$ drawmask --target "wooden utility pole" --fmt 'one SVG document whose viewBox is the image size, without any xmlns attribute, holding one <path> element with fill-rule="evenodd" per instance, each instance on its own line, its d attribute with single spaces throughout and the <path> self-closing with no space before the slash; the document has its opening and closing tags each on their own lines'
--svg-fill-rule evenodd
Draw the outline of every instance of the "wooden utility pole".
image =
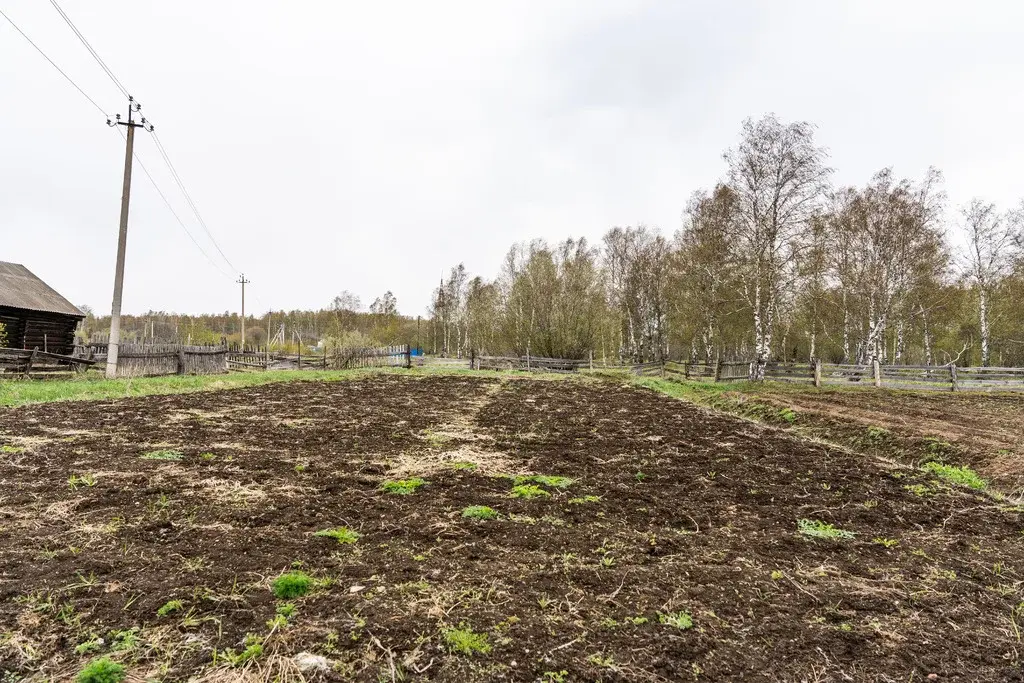
<svg viewBox="0 0 1024 683">
<path fill-rule="evenodd" d="M 245 285 L 252 281 L 245 279 L 244 272 L 240 277 L 237 283 L 241 284 L 241 347 L 244 354 L 245 348 L 245 321 L 246 317 L 245 312 Z"/>
<path fill-rule="evenodd" d="M 110 330 L 105 375 L 110 379 L 117 377 L 117 369 L 124 270 L 132 169 L 134 136 L 134 128 L 141 127 L 152 132 L 153 126 L 147 123 L 145 118 L 141 116 L 141 123 L 136 123 L 133 119 L 133 114 L 141 111 L 141 106 L 129 96 L 128 121 L 121 121 L 121 115 L 117 114 L 113 122 L 108 119 L 108 126 L 122 125 L 127 127 L 125 160 L 118 240 Z"/>
</svg>

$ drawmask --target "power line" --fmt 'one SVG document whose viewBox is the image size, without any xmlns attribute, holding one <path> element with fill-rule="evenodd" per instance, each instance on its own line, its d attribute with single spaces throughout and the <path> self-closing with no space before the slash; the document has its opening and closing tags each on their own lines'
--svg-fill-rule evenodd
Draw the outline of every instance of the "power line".
<svg viewBox="0 0 1024 683">
<path fill-rule="evenodd" d="M 76 35 L 93 57 L 126 98 L 130 96 L 128 91 L 102 59 L 88 41 L 58 4 L 55 0 L 49 0 L 53 6 Z"/>
<path fill-rule="evenodd" d="M 233 270 L 237 270 L 216 240 L 178 173 L 158 136 L 154 133 L 153 137 L 160 154 L 193 213 L 226 264 Z M 128 91 L 69 17 L 55 0 L 50 0 L 52 5 L 86 48 L 94 59 L 124 96 L 132 99 Z M 142 163 L 137 154 L 132 154 L 174 217 L 176 221 L 211 264 L 227 277 L 231 277 L 218 265 L 202 247 L 185 225 L 151 175 Z M 99 111 L 109 118 L 106 112 L 54 62 L 0 9 L 0 14 L 70 83 Z"/>
<path fill-rule="evenodd" d="M 179 225 L 190 239 L 204 256 L 221 274 L 230 279 L 231 275 L 224 271 L 209 255 L 203 248 L 188 229 L 154 179 L 137 154 L 133 152 L 133 156 L 140 167 Z M 124 133 L 119 128 L 118 132 L 124 137 Z"/>
<path fill-rule="evenodd" d="M 100 112 L 106 117 L 110 118 L 106 111 L 101 107 L 69 76 L 26 34 L 25 34 L 15 22 L 0 9 L 0 15 L 9 22 L 22 37 L 59 72 L 68 82 Z"/>
<path fill-rule="evenodd" d="M 159 137 L 154 133 L 153 138 L 157 148 L 193 213 L 226 264 L 233 270 L 237 270 L 228 258 L 214 237 L 177 171 L 173 165 Z M 50 0 L 50 2 L 104 71 L 125 96 L 131 98 L 128 91 L 91 45 L 87 39 L 63 10 L 56 0 Z"/>
<path fill-rule="evenodd" d="M 198 209 L 190 194 L 187 190 L 180 176 L 173 165 L 158 135 L 154 133 L 153 138 L 158 150 L 163 158 L 180 189 L 198 221 L 221 256 L 227 264 L 233 270 L 237 270 L 228 258 L 217 242 Z"/>
</svg>

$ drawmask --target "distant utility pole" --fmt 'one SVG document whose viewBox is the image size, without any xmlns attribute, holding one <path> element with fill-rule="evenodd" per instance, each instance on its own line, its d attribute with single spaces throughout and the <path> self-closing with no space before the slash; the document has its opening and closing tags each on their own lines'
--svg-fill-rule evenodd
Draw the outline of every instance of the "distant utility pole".
<svg viewBox="0 0 1024 683">
<path fill-rule="evenodd" d="M 241 284 L 241 341 L 242 349 L 244 352 L 245 342 L 245 285 L 251 282 L 245 278 L 243 273 L 236 282 Z"/>
<path fill-rule="evenodd" d="M 140 117 L 141 123 L 136 123 L 133 119 L 133 114 L 141 111 L 141 105 L 134 102 L 133 98 L 129 97 L 128 121 L 121 121 L 121 114 L 116 114 L 115 121 L 107 120 L 109 126 L 122 125 L 127 127 L 125 160 L 116 264 L 110 330 L 105 376 L 111 379 L 116 377 L 120 331 L 120 322 L 129 207 L 133 153 L 134 129 L 140 127 L 152 133 L 153 127 L 144 117 Z"/>
</svg>

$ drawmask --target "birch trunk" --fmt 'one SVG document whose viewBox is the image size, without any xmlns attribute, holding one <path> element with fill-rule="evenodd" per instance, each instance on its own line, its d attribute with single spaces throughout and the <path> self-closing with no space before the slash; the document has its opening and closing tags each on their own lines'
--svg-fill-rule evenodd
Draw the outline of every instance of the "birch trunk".
<svg viewBox="0 0 1024 683">
<path fill-rule="evenodd" d="M 981 350 L 981 366 L 988 367 L 990 360 L 990 333 L 988 315 L 988 299 L 985 287 L 983 283 L 979 290 L 979 314 Z"/>
</svg>

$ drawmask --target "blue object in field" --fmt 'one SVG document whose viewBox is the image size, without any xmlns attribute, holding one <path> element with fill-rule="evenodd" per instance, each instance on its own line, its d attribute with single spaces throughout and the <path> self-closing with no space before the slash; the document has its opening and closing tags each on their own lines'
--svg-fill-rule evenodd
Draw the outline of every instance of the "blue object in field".
<svg viewBox="0 0 1024 683">
<path fill-rule="evenodd" d="M 412 348 L 410 351 L 410 355 L 413 356 L 420 356 L 424 355 L 423 352 L 424 351 L 420 348 Z"/>
</svg>

